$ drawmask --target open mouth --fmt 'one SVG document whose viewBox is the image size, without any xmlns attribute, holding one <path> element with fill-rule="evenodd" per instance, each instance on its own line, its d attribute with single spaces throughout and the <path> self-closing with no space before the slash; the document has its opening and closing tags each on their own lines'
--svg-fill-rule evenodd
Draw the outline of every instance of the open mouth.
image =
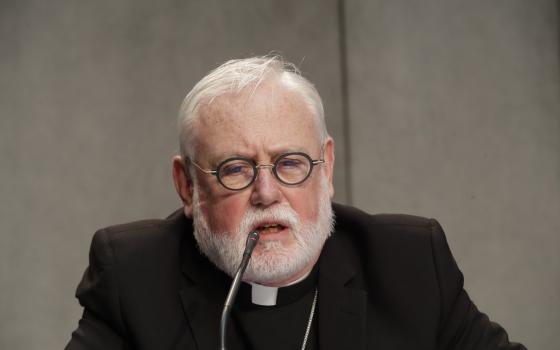
<svg viewBox="0 0 560 350">
<path fill-rule="evenodd" d="M 279 232 L 285 229 L 287 227 L 280 224 L 264 224 L 266 225 L 261 225 L 256 228 L 257 232 L 258 231 L 262 234 L 270 234 Z"/>
</svg>

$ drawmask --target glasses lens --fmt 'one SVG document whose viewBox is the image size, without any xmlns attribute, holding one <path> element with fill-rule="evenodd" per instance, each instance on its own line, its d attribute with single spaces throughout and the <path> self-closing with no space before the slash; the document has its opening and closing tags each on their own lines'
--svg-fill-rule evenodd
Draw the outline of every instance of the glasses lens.
<svg viewBox="0 0 560 350">
<path fill-rule="evenodd" d="M 221 183 L 226 187 L 234 190 L 243 188 L 247 186 L 252 182 L 254 175 L 254 169 L 253 165 L 245 160 L 235 159 L 226 162 L 222 164 L 218 170 L 218 176 Z"/>
<path fill-rule="evenodd" d="M 287 154 L 277 159 L 275 163 L 275 170 L 278 177 L 281 181 L 287 184 L 298 184 L 305 180 L 309 174 L 312 166 L 310 158 L 307 157 L 301 154 Z"/>
</svg>

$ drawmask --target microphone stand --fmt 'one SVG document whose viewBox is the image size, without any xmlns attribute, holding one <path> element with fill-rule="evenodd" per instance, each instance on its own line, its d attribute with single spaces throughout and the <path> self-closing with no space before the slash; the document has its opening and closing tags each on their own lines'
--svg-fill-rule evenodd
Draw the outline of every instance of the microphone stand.
<svg viewBox="0 0 560 350">
<path fill-rule="evenodd" d="M 245 249 L 242 259 L 234 278 L 226 299 L 225 302 L 221 317 L 220 326 L 220 350 L 226 350 L 226 335 L 227 323 L 232 306 L 237 294 L 243 275 L 247 267 L 253 251 L 259 239 L 259 231 L 253 231 L 248 234 Z"/>
</svg>

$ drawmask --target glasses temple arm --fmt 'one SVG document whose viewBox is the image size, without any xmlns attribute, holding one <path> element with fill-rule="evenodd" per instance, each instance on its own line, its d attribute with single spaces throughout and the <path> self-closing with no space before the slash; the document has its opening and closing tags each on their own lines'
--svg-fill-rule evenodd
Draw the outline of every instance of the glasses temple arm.
<svg viewBox="0 0 560 350">
<path fill-rule="evenodd" d="M 202 167 L 192 160 L 189 160 L 193 165 L 201 171 L 207 174 L 209 174 L 216 175 L 217 171 L 218 170 L 210 170 L 202 168 Z"/>
</svg>

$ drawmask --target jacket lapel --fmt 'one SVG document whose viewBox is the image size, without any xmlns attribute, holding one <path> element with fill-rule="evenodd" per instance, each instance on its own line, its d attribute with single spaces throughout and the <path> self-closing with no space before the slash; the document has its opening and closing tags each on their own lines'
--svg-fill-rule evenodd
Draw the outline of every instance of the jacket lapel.
<svg viewBox="0 0 560 350">
<path fill-rule="evenodd" d="M 208 298 L 208 295 L 204 293 L 201 289 L 196 286 L 192 286 L 184 288 L 180 293 L 182 303 L 191 332 L 197 345 L 198 349 L 218 349 L 219 345 L 218 341 L 219 337 L 220 306 Z"/>
<path fill-rule="evenodd" d="M 212 349 L 219 349 L 219 328 L 221 313 L 230 279 L 222 272 L 215 267 L 205 258 L 199 252 L 192 233 L 192 225 L 189 221 L 184 230 L 184 236 L 182 246 L 182 273 L 185 278 L 182 288 L 179 292 L 187 322 L 199 350 Z"/>
<path fill-rule="evenodd" d="M 348 348 L 357 349 L 364 349 L 365 342 L 366 308 L 367 293 L 363 289 L 349 287 L 356 274 L 356 269 L 351 265 L 350 261 L 340 246 L 340 242 L 336 242 L 334 236 L 326 242 L 321 256 L 319 268 L 319 337 L 320 349 L 327 350 L 344 349 Z"/>
</svg>

